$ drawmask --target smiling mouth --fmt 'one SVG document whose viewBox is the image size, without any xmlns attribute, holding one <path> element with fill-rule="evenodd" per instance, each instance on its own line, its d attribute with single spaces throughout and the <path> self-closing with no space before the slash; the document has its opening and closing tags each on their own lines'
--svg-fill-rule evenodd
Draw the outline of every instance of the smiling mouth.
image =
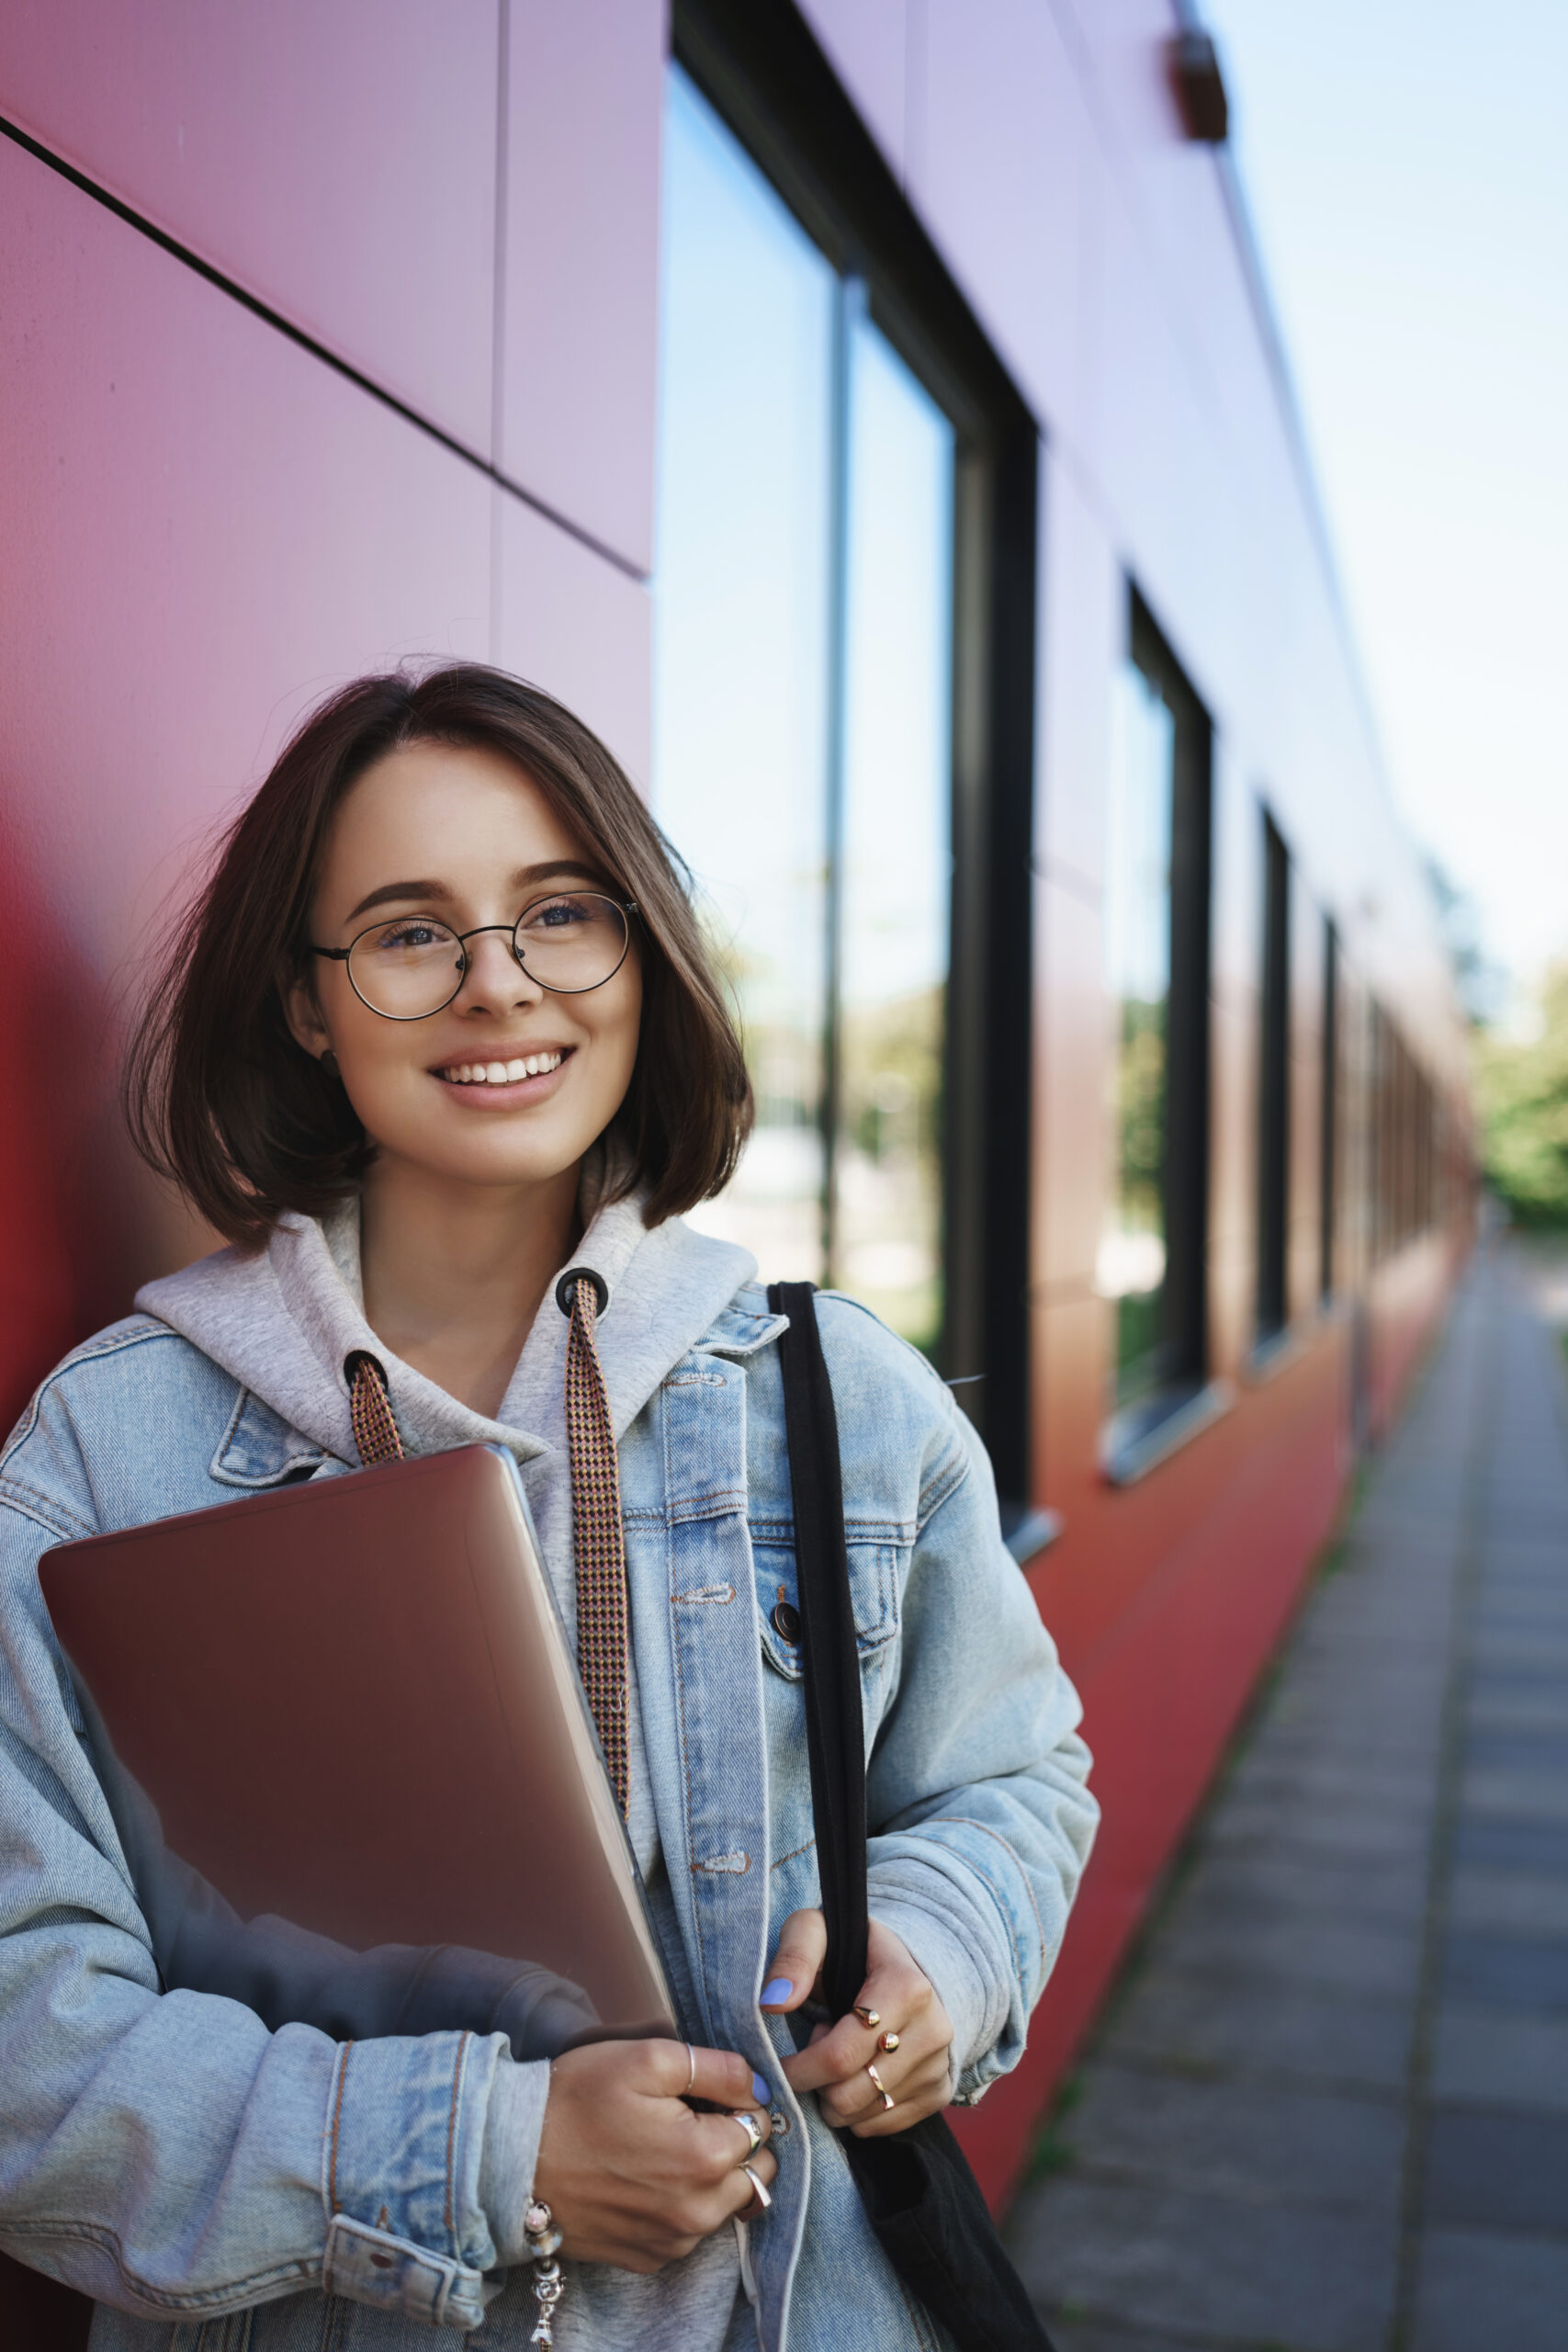
<svg viewBox="0 0 1568 2352">
<path fill-rule="evenodd" d="M 517 1083 L 526 1079 L 547 1075 L 560 1068 L 570 1050 L 558 1048 L 502 1060 L 462 1062 L 441 1067 L 433 1073 L 445 1083 L 464 1086 L 499 1086 Z"/>
</svg>

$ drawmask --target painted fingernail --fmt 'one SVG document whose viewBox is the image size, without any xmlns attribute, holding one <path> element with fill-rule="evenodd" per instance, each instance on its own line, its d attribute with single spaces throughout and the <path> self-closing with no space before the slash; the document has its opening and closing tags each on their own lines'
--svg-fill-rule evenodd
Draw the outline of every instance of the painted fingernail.
<svg viewBox="0 0 1568 2352">
<path fill-rule="evenodd" d="M 771 2103 L 772 2090 L 767 2081 L 757 2073 L 753 2072 L 752 2078 L 752 2096 L 758 2105 L 765 2108 Z"/>
<path fill-rule="evenodd" d="M 769 1981 L 764 1986 L 760 1996 L 761 2006 L 773 2007 L 780 2006 L 790 1997 L 793 1992 L 793 1985 L 790 1980 L 781 1977 L 777 1977 Z"/>
</svg>

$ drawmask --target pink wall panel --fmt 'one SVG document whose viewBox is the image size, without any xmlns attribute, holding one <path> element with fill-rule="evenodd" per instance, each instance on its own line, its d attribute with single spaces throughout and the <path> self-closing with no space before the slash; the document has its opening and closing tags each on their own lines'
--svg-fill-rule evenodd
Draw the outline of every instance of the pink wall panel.
<svg viewBox="0 0 1568 2352">
<path fill-rule="evenodd" d="M 924 76 L 923 0 L 803 0 L 803 13 L 897 176 L 905 178 L 910 166 L 910 135 L 917 136 Z"/>
<path fill-rule="evenodd" d="M 424 0 L 272 0 L 250 7 L 180 0 L 127 6 L 122 0 L 9 0 L 0 14 L 0 112 L 473 450 L 488 455 L 491 435 L 499 0 L 434 8 Z"/>
<path fill-rule="evenodd" d="M 1029 0 L 924 0 L 918 114 L 911 124 L 909 190 L 917 209 L 1037 413 L 1060 419 L 1076 406 L 1082 257 L 1080 147 L 1089 134 L 1077 84 L 1052 11 Z"/>
<path fill-rule="evenodd" d="M 1048 440 L 1043 451 L 1038 650 L 1036 677 L 1036 859 L 1046 875 L 1093 898 L 1101 881 L 1105 858 L 1107 770 L 1112 675 L 1127 649 L 1127 614 L 1124 579 L 1106 515 L 1095 506 L 1080 475 Z"/>
<path fill-rule="evenodd" d="M 1102 932 L 1100 910 L 1080 891 L 1037 880 L 1034 892 L 1036 995 L 1033 1166 L 1038 1170 L 1031 1293 L 1042 1304 L 1087 1294 L 1092 1284 L 1111 1165 L 1112 1126 L 1109 1095 L 1111 1022 L 1102 978 Z"/>
<path fill-rule="evenodd" d="M 557 0 L 511 0 L 507 89 L 502 385 L 498 459 L 506 477 L 644 573 L 651 569 L 657 349 L 659 164 L 665 39 L 664 0 L 594 0 L 592 6 L 561 6 Z"/>
<path fill-rule="evenodd" d="M 646 587 L 514 498 L 497 491 L 501 537 L 494 659 L 566 703 L 601 735 L 645 797 L 650 781 L 651 599 Z"/>
<path fill-rule="evenodd" d="M 59 1351 L 122 1306 L 151 1266 L 188 1252 L 190 1237 L 127 1165 L 112 1102 L 121 1007 L 140 944 L 209 829 L 231 808 L 305 706 L 348 673 L 411 653 L 485 653 L 489 639 L 490 487 L 483 476 L 271 329 L 10 142 L 0 142 L 0 459 L 7 487 L 6 561 L 0 569 L 0 788 L 7 836 L 1 876 L 9 976 L 6 1144 L 0 1155 L 5 1414 Z"/>
</svg>

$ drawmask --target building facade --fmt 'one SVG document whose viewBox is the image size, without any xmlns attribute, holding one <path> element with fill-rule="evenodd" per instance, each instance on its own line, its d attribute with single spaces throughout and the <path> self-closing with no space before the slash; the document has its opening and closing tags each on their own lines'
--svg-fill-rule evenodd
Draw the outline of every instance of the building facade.
<svg viewBox="0 0 1568 2352">
<path fill-rule="evenodd" d="M 129 1159 L 115 1102 L 117 1063 L 147 947 L 215 835 L 307 707 L 349 674 L 408 659 L 480 656 L 543 684 L 604 733 L 688 861 L 744 1016 L 761 1116 L 741 1177 L 703 1216 L 755 1246 L 767 1273 L 841 1283 L 931 1353 L 992 1446 L 1009 1538 L 1084 1694 L 1106 1828 L 1024 2067 L 963 2125 L 987 2185 L 999 2196 L 1158 1883 L 1339 1507 L 1356 1445 L 1386 1423 L 1464 1247 L 1470 1169 L 1463 1035 L 1422 871 L 1393 815 L 1286 372 L 1233 175 L 1180 75 L 1172 0 L 277 0 L 248 12 L 185 0 L 15 0 L 0 25 L 0 749 L 7 1117 L 0 1133 L 1 1362 L 8 1416 L 55 1357 L 205 1240 Z"/>
</svg>

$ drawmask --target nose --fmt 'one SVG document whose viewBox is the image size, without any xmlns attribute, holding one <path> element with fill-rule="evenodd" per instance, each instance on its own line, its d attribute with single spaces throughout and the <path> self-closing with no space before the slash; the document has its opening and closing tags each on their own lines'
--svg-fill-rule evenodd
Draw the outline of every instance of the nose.
<svg viewBox="0 0 1568 2352">
<path fill-rule="evenodd" d="M 455 1003 L 457 1010 L 484 1013 L 541 1001 L 545 991 L 518 962 L 513 951 L 511 932 L 499 927 L 470 934 L 466 943 L 468 967 Z"/>
</svg>

